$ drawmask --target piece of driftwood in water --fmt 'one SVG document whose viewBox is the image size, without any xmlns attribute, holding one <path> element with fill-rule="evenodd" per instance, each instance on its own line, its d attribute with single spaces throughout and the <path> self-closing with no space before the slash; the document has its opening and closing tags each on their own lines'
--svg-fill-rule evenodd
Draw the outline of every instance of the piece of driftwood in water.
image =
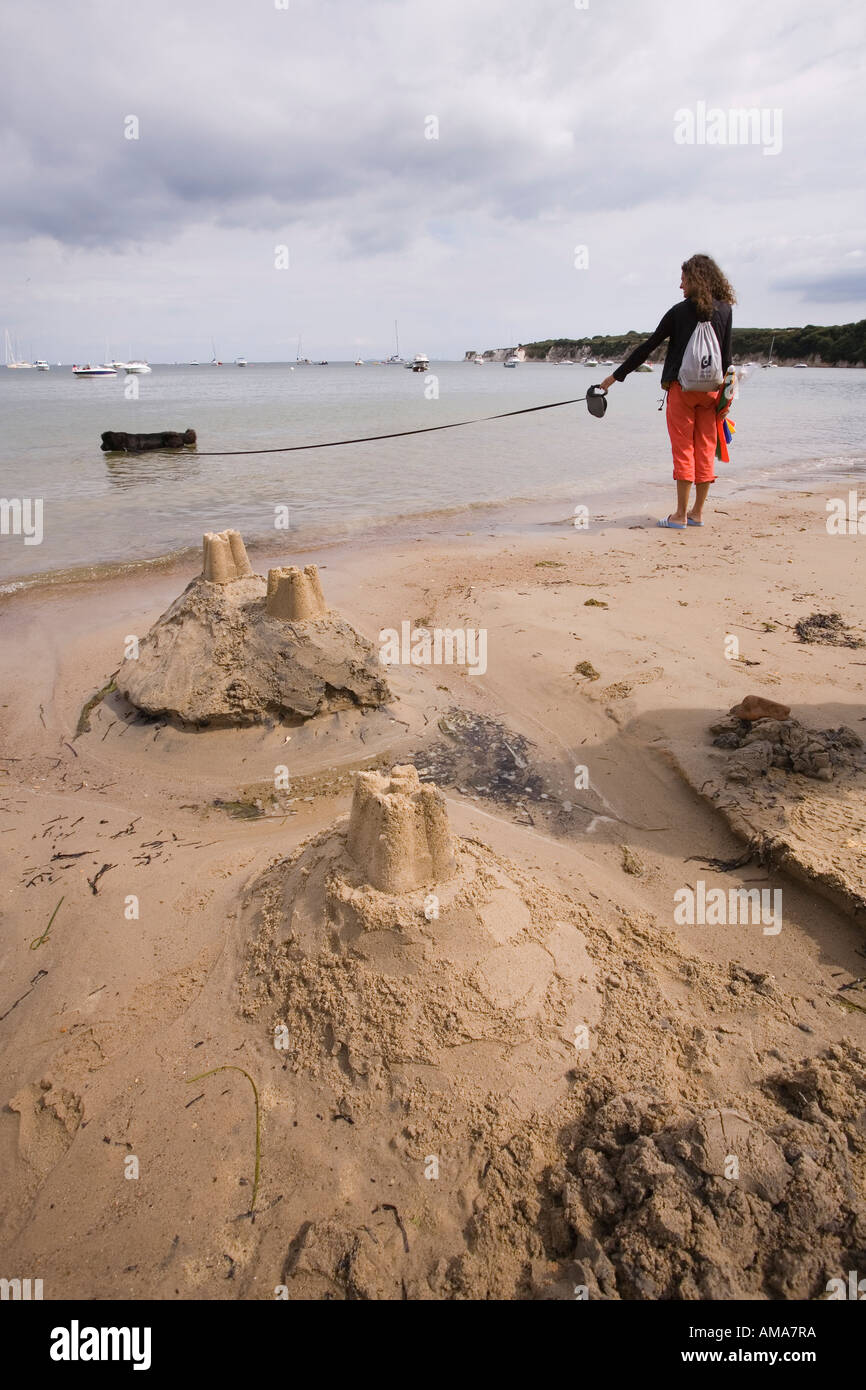
<svg viewBox="0 0 866 1390">
<path fill-rule="evenodd" d="M 114 451 L 137 452 L 157 449 L 174 448 L 196 445 L 196 432 L 192 429 L 188 429 L 183 432 L 169 431 L 150 433 L 130 433 L 118 431 L 107 431 L 102 433 L 102 451 Z"/>
</svg>

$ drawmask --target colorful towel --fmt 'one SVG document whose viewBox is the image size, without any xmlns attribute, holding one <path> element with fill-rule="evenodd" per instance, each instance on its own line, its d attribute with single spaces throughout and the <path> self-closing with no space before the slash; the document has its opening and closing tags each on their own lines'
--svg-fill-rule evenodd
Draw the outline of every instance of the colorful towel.
<svg viewBox="0 0 866 1390">
<path fill-rule="evenodd" d="M 726 374 L 717 405 L 717 441 L 715 455 L 716 459 L 723 462 L 729 462 L 729 455 L 727 446 L 731 443 L 736 427 L 733 421 L 721 413 L 729 408 L 731 403 L 738 395 L 736 371 L 731 366 Z"/>
</svg>

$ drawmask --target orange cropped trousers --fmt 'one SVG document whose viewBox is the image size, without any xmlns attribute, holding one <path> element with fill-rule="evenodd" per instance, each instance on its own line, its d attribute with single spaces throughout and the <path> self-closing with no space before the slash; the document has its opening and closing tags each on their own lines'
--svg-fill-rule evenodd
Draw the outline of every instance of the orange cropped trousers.
<svg viewBox="0 0 866 1390">
<path fill-rule="evenodd" d="M 673 382 L 668 390 L 666 416 L 673 457 L 673 479 L 701 483 L 715 482 L 715 454 L 717 439 L 717 420 L 716 409 L 719 399 L 720 391 L 684 391 L 679 382 Z"/>
</svg>

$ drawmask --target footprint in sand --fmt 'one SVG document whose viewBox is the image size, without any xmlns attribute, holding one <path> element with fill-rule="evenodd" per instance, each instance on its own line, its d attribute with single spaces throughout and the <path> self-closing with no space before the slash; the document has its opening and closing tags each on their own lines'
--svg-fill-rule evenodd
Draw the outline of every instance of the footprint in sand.
<svg viewBox="0 0 866 1390">
<path fill-rule="evenodd" d="M 8 1103 L 8 1109 L 19 1115 L 17 1150 L 19 1161 L 8 1183 L 4 1185 L 4 1200 L 0 1216 L 0 1231 L 5 1239 L 11 1238 L 26 1218 L 29 1207 L 46 1178 L 65 1155 L 74 1138 L 83 1116 L 82 1098 L 69 1090 L 57 1088 L 51 1080 L 45 1079 L 37 1083 L 31 1083 L 22 1088 Z"/>
<path fill-rule="evenodd" d="M 663 677 L 665 673 L 663 667 L 653 667 L 646 671 L 633 674 L 625 680 L 617 682 L 601 690 L 599 698 L 605 700 L 625 699 L 631 694 L 634 687 L 651 683 Z"/>
</svg>

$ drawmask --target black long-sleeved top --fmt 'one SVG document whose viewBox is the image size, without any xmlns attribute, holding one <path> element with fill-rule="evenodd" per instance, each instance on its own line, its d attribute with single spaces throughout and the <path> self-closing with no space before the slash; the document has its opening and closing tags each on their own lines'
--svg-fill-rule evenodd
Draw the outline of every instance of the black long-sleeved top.
<svg viewBox="0 0 866 1390">
<path fill-rule="evenodd" d="M 662 385 L 667 387 L 677 380 L 686 347 L 699 321 L 696 305 L 693 300 L 686 298 L 667 311 L 653 334 L 637 346 L 612 374 L 620 383 L 645 360 L 665 340 L 670 339 L 662 373 Z M 710 321 L 717 335 L 721 349 L 723 373 L 730 367 L 732 355 L 732 309 L 729 303 L 714 299 Z"/>
</svg>

